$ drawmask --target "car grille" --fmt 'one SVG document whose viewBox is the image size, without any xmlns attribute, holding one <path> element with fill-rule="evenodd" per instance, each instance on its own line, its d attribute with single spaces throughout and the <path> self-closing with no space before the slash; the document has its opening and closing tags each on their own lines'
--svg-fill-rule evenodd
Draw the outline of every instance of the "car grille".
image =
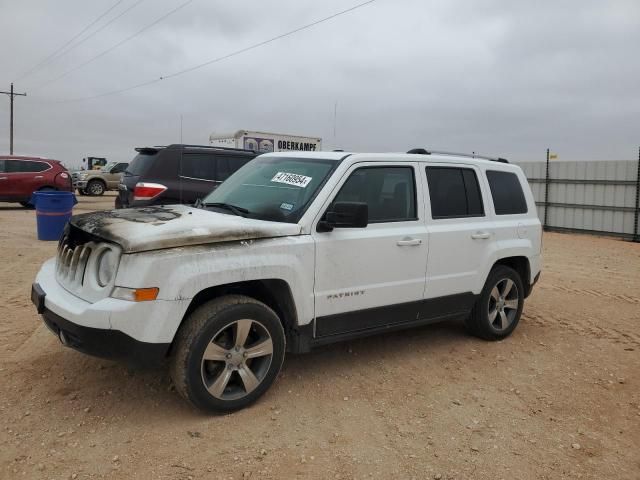
<svg viewBox="0 0 640 480">
<path fill-rule="evenodd" d="M 59 283 L 68 290 L 73 292 L 81 288 L 84 278 L 84 273 L 90 256 L 92 251 L 93 242 L 89 242 L 84 244 L 73 247 L 69 245 L 68 237 L 64 236 L 60 241 L 56 261 L 56 278 Z"/>
<path fill-rule="evenodd" d="M 121 254 L 121 249 L 118 245 L 100 241 L 99 239 L 87 239 L 87 234 L 71 226 L 63 235 L 59 243 L 55 265 L 55 277 L 58 284 L 72 294 L 88 302 L 96 302 L 109 296 L 115 284 L 115 273 L 107 285 L 103 285 L 98 282 L 97 271 L 100 260 L 105 251 L 109 250 L 115 252 L 119 258 Z"/>
</svg>

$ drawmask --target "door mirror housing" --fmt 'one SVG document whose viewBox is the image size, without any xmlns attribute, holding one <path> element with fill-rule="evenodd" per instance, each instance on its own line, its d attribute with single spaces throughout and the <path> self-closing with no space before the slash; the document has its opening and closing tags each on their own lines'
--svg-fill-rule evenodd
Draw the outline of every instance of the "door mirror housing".
<svg viewBox="0 0 640 480">
<path fill-rule="evenodd" d="M 325 215 L 325 219 L 318 223 L 318 232 L 324 232 L 330 231 L 336 228 L 365 228 L 368 224 L 368 205 L 363 202 L 335 202 L 330 206 Z"/>
</svg>

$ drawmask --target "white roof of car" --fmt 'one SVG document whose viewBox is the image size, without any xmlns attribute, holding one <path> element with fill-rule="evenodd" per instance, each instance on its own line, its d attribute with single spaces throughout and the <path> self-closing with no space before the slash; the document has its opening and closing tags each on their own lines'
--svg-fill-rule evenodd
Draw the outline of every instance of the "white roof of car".
<svg viewBox="0 0 640 480">
<path fill-rule="evenodd" d="M 454 154 L 440 154 L 436 153 L 428 154 L 410 154 L 402 152 L 392 153 L 366 153 L 335 151 L 317 151 L 313 152 L 301 151 L 281 151 L 264 154 L 261 156 L 291 157 L 294 158 L 313 158 L 334 160 L 338 161 L 348 156 L 350 160 L 358 160 L 407 161 L 422 161 L 448 163 L 471 163 L 499 165 L 509 165 L 509 163 L 470 155 Z"/>
</svg>

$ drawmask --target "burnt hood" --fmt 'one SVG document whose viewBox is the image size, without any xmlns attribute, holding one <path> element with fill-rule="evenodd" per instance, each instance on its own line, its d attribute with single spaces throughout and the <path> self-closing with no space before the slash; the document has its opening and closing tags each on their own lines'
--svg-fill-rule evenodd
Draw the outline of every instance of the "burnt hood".
<svg viewBox="0 0 640 480">
<path fill-rule="evenodd" d="M 71 225 L 92 235 L 119 244 L 125 253 L 131 253 L 183 246 L 297 235 L 301 233 L 301 225 L 295 224 L 257 220 L 200 209 L 184 205 L 173 205 L 169 206 L 147 207 L 106 211 L 83 214 L 72 217 L 70 221 Z"/>
</svg>

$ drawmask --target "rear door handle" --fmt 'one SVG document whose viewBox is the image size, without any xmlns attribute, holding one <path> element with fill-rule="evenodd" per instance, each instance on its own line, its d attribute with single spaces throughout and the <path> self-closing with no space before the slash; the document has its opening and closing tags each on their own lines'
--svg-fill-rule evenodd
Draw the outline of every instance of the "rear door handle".
<svg viewBox="0 0 640 480">
<path fill-rule="evenodd" d="M 41 179 L 45 177 L 41 176 L 36 176 L 33 178 L 37 179 Z"/>
<path fill-rule="evenodd" d="M 491 235 L 489 232 L 480 232 L 480 231 L 472 234 L 471 237 L 473 239 L 489 239 Z"/>
<path fill-rule="evenodd" d="M 404 238 L 404 239 L 397 241 L 397 245 L 400 246 L 416 246 L 421 245 L 422 241 L 421 239 L 409 238 Z"/>
</svg>

